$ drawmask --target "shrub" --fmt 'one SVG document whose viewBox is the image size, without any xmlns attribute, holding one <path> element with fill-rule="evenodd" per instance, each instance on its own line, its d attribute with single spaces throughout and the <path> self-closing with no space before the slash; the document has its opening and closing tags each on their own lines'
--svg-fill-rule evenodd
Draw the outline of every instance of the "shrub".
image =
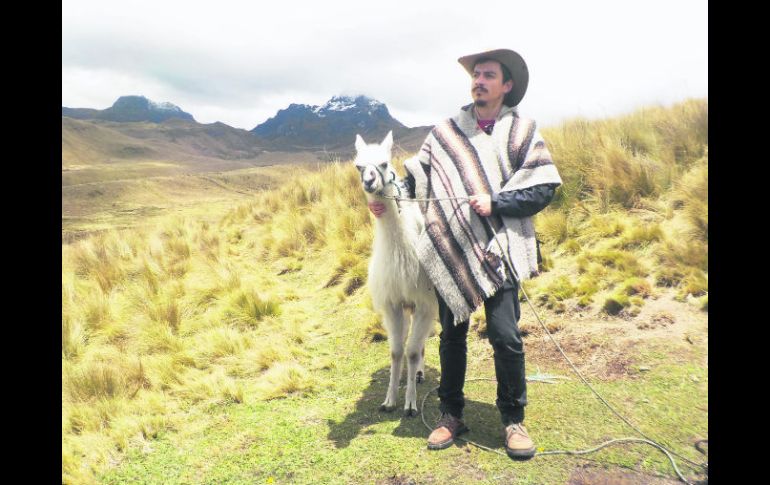
<svg viewBox="0 0 770 485">
<path fill-rule="evenodd" d="M 648 298 L 652 293 L 652 289 L 650 284 L 644 278 L 633 277 L 635 278 L 630 278 L 624 281 L 622 285 L 622 291 L 629 296 L 637 295 L 642 298 Z"/>
<path fill-rule="evenodd" d="M 576 290 L 574 286 L 571 284 L 570 279 L 566 276 L 562 276 L 552 281 L 544 290 L 545 293 L 553 297 L 558 301 L 562 301 L 571 298 L 574 294 Z"/>
<path fill-rule="evenodd" d="M 622 310 L 630 305 L 630 302 L 628 296 L 622 293 L 616 293 L 612 295 L 607 297 L 603 305 L 602 310 L 606 313 L 610 315 L 616 315 L 622 311 Z"/>
</svg>

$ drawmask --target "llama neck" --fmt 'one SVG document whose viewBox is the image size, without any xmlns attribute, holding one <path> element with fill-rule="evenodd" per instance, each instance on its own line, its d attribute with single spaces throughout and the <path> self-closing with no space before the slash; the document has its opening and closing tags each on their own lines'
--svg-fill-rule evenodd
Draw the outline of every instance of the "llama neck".
<svg viewBox="0 0 770 485">
<path fill-rule="evenodd" d="M 382 199 L 386 206 L 386 210 L 380 217 L 375 219 L 372 259 L 377 267 L 388 272 L 398 279 L 404 279 L 403 284 L 416 284 L 419 264 L 415 248 L 416 240 L 407 212 L 400 213 L 395 201 L 391 199 Z"/>
<path fill-rule="evenodd" d="M 399 209 L 396 203 L 393 199 L 388 199 L 381 197 L 373 197 L 372 200 L 377 200 L 385 204 L 385 211 L 380 217 L 375 219 L 375 240 L 401 240 L 404 236 L 404 229 L 402 220 L 400 216 Z"/>
<path fill-rule="evenodd" d="M 380 197 L 376 197 L 377 200 L 385 204 L 386 211 L 378 218 L 376 218 L 376 225 L 383 225 L 391 228 L 396 225 L 401 226 L 401 221 L 399 212 L 399 208 L 394 200 Z"/>
</svg>

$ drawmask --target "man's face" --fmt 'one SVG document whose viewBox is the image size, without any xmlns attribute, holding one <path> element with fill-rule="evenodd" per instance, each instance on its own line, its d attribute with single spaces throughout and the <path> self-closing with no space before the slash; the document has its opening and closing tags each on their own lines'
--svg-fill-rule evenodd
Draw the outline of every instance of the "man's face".
<svg viewBox="0 0 770 485">
<path fill-rule="evenodd" d="M 488 62 L 478 63 L 474 68 L 472 76 L 472 97 L 476 105 L 482 107 L 491 104 L 495 104 L 498 100 L 501 104 L 504 97 L 513 88 L 513 80 L 503 83 L 503 75 L 500 63 L 496 61 L 486 61 Z"/>
</svg>

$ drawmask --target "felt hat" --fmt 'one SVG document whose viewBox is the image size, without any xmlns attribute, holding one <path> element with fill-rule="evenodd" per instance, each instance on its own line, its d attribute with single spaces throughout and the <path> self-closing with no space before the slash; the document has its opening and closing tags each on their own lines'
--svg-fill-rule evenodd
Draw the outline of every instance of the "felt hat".
<svg viewBox="0 0 770 485">
<path fill-rule="evenodd" d="M 505 97 L 503 102 L 507 105 L 513 107 L 518 105 L 527 90 L 529 75 L 527 66 L 521 55 L 510 49 L 496 49 L 464 56 L 459 58 L 458 61 L 466 70 L 471 75 L 473 75 L 473 68 L 477 60 L 484 58 L 488 58 L 498 61 L 508 69 L 511 74 L 513 81 L 513 88 Z"/>
</svg>

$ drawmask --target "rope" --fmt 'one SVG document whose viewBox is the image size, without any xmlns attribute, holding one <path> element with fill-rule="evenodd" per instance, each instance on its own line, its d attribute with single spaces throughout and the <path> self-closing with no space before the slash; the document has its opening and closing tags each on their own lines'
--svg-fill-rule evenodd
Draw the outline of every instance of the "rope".
<svg viewBox="0 0 770 485">
<path fill-rule="evenodd" d="M 680 480 L 689 485 L 693 485 L 683 477 L 671 455 L 673 454 L 693 466 L 708 470 L 708 464 L 695 462 L 675 452 L 668 449 L 651 439 L 617 411 L 592 387 L 569 358 L 543 322 L 531 302 L 516 272 L 509 261 L 505 258 L 501 258 L 517 282 L 528 304 L 541 326 L 575 373 L 603 404 L 625 423 L 645 439 L 623 438 L 607 441 L 597 447 L 589 450 L 577 451 L 562 450 L 538 453 L 535 455 L 571 454 L 576 455 L 592 453 L 612 444 L 630 442 L 641 442 L 654 446 L 666 454 Z M 468 200 L 468 197 L 410 199 L 398 197 L 384 196 L 396 200 L 428 201 L 439 200 Z M 460 437 L 457 438 L 486 450 L 503 455 L 499 451 L 488 448 Z M 483 217 L 482 219 L 493 233 L 495 233 L 487 218 Z M 495 239 L 502 254 L 506 254 L 496 236 Z M 425 422 L 424 413 L 421 407 L 423 423 L 432 431 L 431 427 Z M 438 388 L 438 386 L 425 395 L 422 403 L 424 408 L 425 400 L 429 394 Z M 468 380 L 485 380 L 482 378 Z"/>
<path fill-rule="evenodd" d="M 451 200 L 470 200 L 470 197 L 456 197 L 434 198 L 405 198 L 385 195 L 381 195 L 382 197 L 399 201 L 413 201 L 417 202 L 418 201 L 423 202 L 428 201 Z"/>
<path fill-rule="evenodd" d="M 608 446 L 633 442 L 637 442 L 647 444 L 652 446 L 664 453 L 669 460 L 675 472 L 681 481 L 689 485 L 694 485 L 683 476 L 678 467 L 674 459 L 666 448 L 659 444 L 651 440 L 631 437 L 625 437 L 610 440 L 602 443 L 596 447 L 584 450 L 558 450 L 538 452 L 533 456 L 560 455 L 560 454 L 575 455 L 583 455 L 596 452 Z M 497 450 L 485 446 L 470 440 L 458 436 L 454 438 L 460 440 L 484 450 L 506 457 L 507 455 Z M 423 398 L 420 412 L 423 423 L 430 432 L 434 429 L 426 422 L 424 408 L 425 402 L 430 394 L 437 390 L 440 386 L 436 386 L 427 393 Z M 495 379 L 487 378 L 472 378 L 465 381 L 490 381 L 497 382 Z"/>
</svg>

